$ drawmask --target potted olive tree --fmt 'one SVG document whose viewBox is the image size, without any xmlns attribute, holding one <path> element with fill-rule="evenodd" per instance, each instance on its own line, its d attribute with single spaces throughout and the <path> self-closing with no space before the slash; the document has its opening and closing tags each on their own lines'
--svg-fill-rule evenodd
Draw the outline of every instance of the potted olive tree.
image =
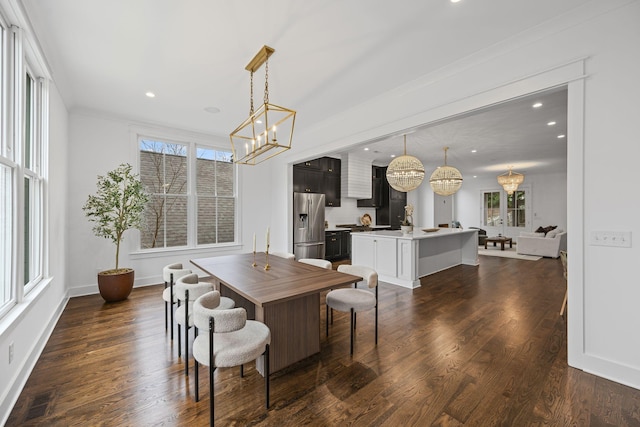
<svg viewBox="0 0 640 427">
<path fill-rule="evenodd" d="M 148 196 L 138 176 L 132 173 L 132 166 L 128 164 L 122 164 L 117 168 L 109 172 L 104 176 L 98 176 L 96 193 L 89 196 L 84 206 L 83 210 L 90 221 L 94 222 L 93 232 L 96 236 L 107 238 L 115 244 L 115 268 L 98 273 L 98 285 L 101 296 L 108 302 L 122 301 L 128 297 L 133 287 L 134 279 L 134 270 L 130 268 L 119 268 L 120 245 L 125 231 L 132 228 L 141 228 L 145 206 L 148 200 Z"/>
</svg>

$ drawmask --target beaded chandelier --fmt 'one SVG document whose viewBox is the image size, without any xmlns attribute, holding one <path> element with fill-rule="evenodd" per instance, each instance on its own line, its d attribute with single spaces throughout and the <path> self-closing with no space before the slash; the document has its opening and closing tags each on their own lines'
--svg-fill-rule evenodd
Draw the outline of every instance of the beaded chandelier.
<svg viewBox="0 0 640 427">
<path fill-rule="evenodd" d="M 423 165 L 418 158 L 406 154 L 406 135 L 404 135 L 404 154 L 392 160 L 388 166 L 386 173 L 386 176 L 390 186 L 398 191 L 407 192 L 416 189 L 423 181 L 425 174 L 425 170 Z"/>
<path fill-rule="evenodd" d="M 516 172 L 512 172 L 512 167 L 509 167 L 509 171 L 505 173 L 498 176 L 497 179 L 498 182 L 510 196 L 513 192 L 517 190 L 518 186 L 523 183 L 524 179 L 524 175 Z"/>
<path fill-rule="evenodd" d="M 445 155 L 445 160 L 444 165 L 437 168 L 432 174 L 429 181 L 432 188 L 435 193 L 444 196 L 452 195 L 460 189 L 463 181 L 462 174 L 454 167 L 447 165 L 447 153 L 448 147 L 444 147 Z"/>
</svg>

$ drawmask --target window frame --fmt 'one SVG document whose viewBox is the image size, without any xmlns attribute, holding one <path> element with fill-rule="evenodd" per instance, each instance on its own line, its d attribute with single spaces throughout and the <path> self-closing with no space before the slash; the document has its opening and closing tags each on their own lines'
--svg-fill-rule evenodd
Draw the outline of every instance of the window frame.
<svg viewBox="0 0 640 427">
<path fill-rule="evenodd" d="M 193 135 L 169 130 L 161 131 L 157 129 L 140 128 L 132 130 L 132 138 L 136 152 L 138 174 L 140 172 L 141 160 L 140 142 L 144 139 L 165 143 L 187 145 L 187 245 L 183 246 L 176 246 L 149 248 L 142 248 L 142 232 L 137 238 L 137 250 L 131 255 L 151 255 L 159 253 L 165 253 L 206 250 L 227 250 L 241 245 L 239 217 L 240 213 L 240 199 L 239 190 L 240 186 L 239 171 L 237 165 L 232 162 L 233 170 L 233 194 L 235 215 L 233 228 L 234 242 L 197 244 L 197 206 L 198 196 L 196 188 L 197 170 L 196 166 L 198 150 L 199 148 L 232 153 L 230 149 L 224 146 L 214 138 Z"/>
<path fill-rule="evenodd" d="M 40 52 L 36 50 L 28 34 L 16 25 L 9 25 L 0 13 L 0 51 L 1 59 L 0 82 L 0 162 L 6 173 L 6 191 L 3 198 L 5 227 L 10 227 L 11 233 L 5 233 L 10 241 L 5 243 L 0 262 L 5 270 L 1 282 L 3 297 L 0 301 L 0 319 L 5 319 L 13 308 L 39 294 L 35 289 L 43 289 L 51 280 L 46 279 L 48 253 L 47 240 L 47 171 L 49 134 L 48 107 L 49 73 Z M 25 242 L 25 232 L 29 237 L 29 243 Z M 30 81 L 30 91 L 26 90 Z"/>
</svg>

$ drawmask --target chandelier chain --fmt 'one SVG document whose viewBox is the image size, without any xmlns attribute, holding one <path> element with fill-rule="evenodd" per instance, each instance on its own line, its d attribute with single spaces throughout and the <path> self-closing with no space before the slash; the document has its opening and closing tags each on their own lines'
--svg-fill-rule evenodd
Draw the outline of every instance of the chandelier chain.
<svg viewBox="0 0 640 427">
<path fill-rule="evenodd" d="M 264 100 L 264 104 L 268 104 L 269 102 L 269 98 L 268 79 L 268 58 L 265 63 L 265 85 Z"/>
<path fill-rule="evenodd" d="M 251 117 L 254 113 L 253 93 L 253 77 L 254 73 L 252 70 L 250 73 L 250 110 L 249 114 Z"/>
</svg>

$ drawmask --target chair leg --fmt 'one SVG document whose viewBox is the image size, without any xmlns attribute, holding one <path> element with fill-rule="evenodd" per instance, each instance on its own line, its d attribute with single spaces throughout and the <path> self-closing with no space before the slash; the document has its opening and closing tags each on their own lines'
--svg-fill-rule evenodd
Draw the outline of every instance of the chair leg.
<svg viewBox="0 0 640 427">
<path fill-rule="evenodd" d="M 244 376 L 244 366 L 242 363 L 240 366 L 240 377 L 243 378 Z"/>
<path fill-rule="evenodd" d="M 199 365 L 198 361 L 194 358 L 195 362 L 194 364 L 195 368 L 195 401 L 198 402 L 199 400 Z"/>
<path fill-rule="evenodd" d="M 355 317 L 355 313 L 354 308 L 351 308 L 351 313 L 350 332 L 350 354 L 353 355 L 353 349 L 354 335 Z"/>
<path fill-rule="evenodd" d="M 189 328 L 188 320 L 189 316 L 188 305 L 189 297 L 189 293 L 188 288 L 185 292 L 185 297 L 186 295 L 185 302 L 185 333 L 184 354 L 185 372 L 185 376 L 188 376 L 189 356 L 188 348 L 189 344 L 188 345 L 189 340 L 188 336 Z"/>
<path fill-rule="evenodd" d="M 213 366 L 214 362 L 213 358 L 214 352 L 213 337 L 214 325 L 214 321 L 212 317 L 209 320 L 209 375 L 210 397 L 210 426 L 214 426 L 214 420 L 215 416 L 214 409 L 214 371 L 215 367 Z"/>
<path fill-rule="evenodd" d="M 178 345 L 178 357 L 181 357 L 181 327 L 179 323 L 177 326 Z M 177 306 L 179 309 L 180 305 L 180 300 L 178 300 L 177 302 Z"/>
<path fill-rule="evenodd" d="M 326 322 L 326 335 L 328 338 L 329 326 L 329 307 L 330 306 L 326 305 L 326 314 L 325 318 Z"/>
<path fill-rule="evenodd" d="M 170 334 L 171 340 L 173 340 L 174 334 L 174 320 L 173 315 L 174 309 L 173 311 L 174 305 L 174 291 L 173 286 L 174 282 L 173 277 L 173 273 L 171 273 L 170 276 L 170 296 L 171 294 L 170 301 L 171 299 L 170 308 Z"/>
<path fill-rule="evenodd" d="M 560 316 L 563 316 L 566 308 L 568 295 L 568 289 L 565 293 L 564 299 L 561 307 Z"/>
<path fill-rule="evenodd" d="M 266 408 L 269 409 L 270 403 L 270 384 L 269 380 L 270 374 L 270 361 L 269 356 L 270 350 L 270 346 L 268 343 L 266 346 L 265 354 L 265 382 L 266 404 Z"/>
<path fill-rule="evenodd" d="M 376 292 L 375 290 L 376 296 L 375 315 L 375 344 L 377 347 L 378 341 L 378 288 L 376 285 Z"/>
<path fill-rule="evenodd" d="M 169 330 L 168 329 L 168 303 L 166 300 L 164 305 L 165 307 L 165 331 Z M 164 289 L 166 289 L 168 285 L 167 282 L 164 282 Z"/>
</svg>

